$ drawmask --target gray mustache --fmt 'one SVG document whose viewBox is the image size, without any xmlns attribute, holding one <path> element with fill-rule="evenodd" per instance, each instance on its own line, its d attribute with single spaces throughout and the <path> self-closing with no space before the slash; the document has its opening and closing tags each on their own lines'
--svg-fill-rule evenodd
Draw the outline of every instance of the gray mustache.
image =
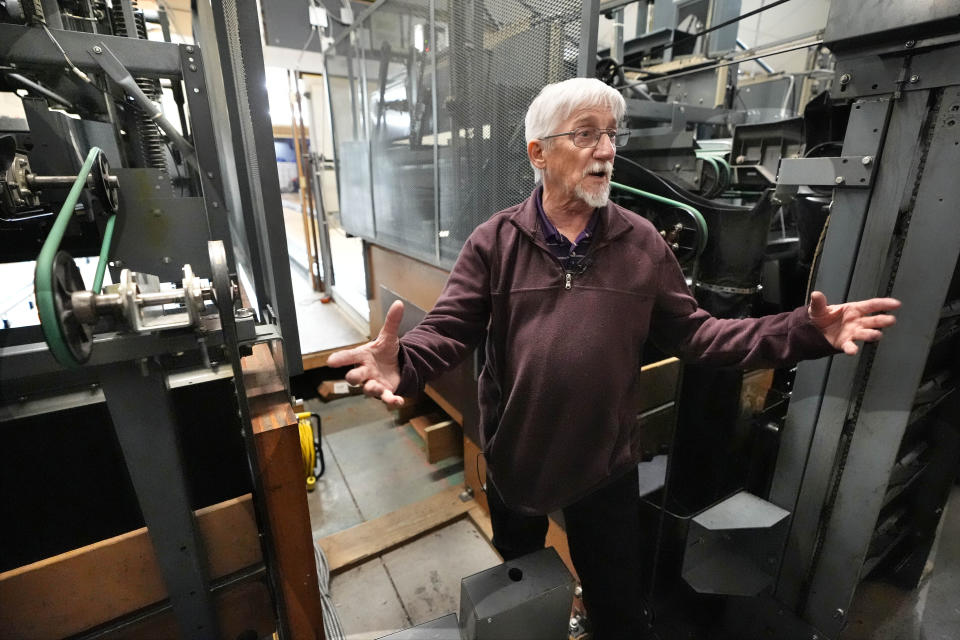
<svg viewBox="0 0 960 640">
<path fill-rule="evenodd" d="M 613 162 L 594 162 L 583 170 L 583 177 L 596 172 L 603 172 L 609 180 L 612 176 L 613 168 Z"/>
</svg>

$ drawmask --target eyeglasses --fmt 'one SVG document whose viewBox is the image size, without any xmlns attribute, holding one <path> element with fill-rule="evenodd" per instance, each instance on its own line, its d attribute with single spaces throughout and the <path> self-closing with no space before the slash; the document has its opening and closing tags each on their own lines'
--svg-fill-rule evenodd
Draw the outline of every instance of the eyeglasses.
<svg viewBox="0 0 960 640">
<path fill-rule="evenodd" d="M 591 148 L 597 145 L 602 135 L 607 135 L 614 146 L 619 148 L 625 146 L 630 136 L 630 130 L 619 131 L 615 129 L 600 129 L 593 127 L 580 127 L 571 131 L 544 136 L 539 139 L 544 140 L 564 136 L 569 136 L 575 146 L 582 148 Z"/>
</svg>

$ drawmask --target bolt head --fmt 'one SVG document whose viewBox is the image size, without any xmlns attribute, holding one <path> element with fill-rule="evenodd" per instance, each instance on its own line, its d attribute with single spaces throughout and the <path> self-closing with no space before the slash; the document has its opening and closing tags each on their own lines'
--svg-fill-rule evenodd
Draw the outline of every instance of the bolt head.
<svg viewBox="0 0 960 640">
<path fill-rule="evenodd" d="M 843 184 L 845 182 L 845 178 L 842 176 L 837 176 L 835 179 L 835 183 L 839 185 L 839 184 Z"/>
<path fill-rule="evenodd" d="M 93 48 L 93 52 L 96 54 L 101 54 L 102 52 L 102 48 L 99 46 L 94 46 Z"/>
<path fill-rule="evenodd" d="M 862 159 L 862 163 L 864 166 L 868 166 L 873 162 L 873 158 L 870 156 L 864 156 Z"/>
<path fill-rule="evenodd" d="M 186 49 L 187 53 L 194 53 L 195 50 L 193 46 L 189 45 L 185 47 L 187 48 Z"/>
<path fill-rule="evenodd" d="M 201 93 L 200 92 L 199 88 L 195 87 L 194 89 L 193 87 L 193 93 L 197 94 Z"/>
<path fill-rule="evenodd" d="M 841 619 L 845 616 L 845 612 L 843 608 L 840 608 L 836 609 L 833 615 L 834 619 Z"/>
<path fill-rule="evenodd" d="M 920 78 L 919 75 L 915 74 L 910 76 L 909 81 L 912 85 L 918 82 Z"/>
<path fill-rule="evenodd" d="M 909 40 L 905 43 L 905 47 L 907 48 L 911 48 L 915 46 L 916 42 L 915 40 Z"/>
<path fill-rule="evenodd" d="M 844 85 L 849 83 L 850 82 L 852 78 L 851 74 L 847 73 L 845 73 L 840 76 L 840 83 Z"/>
</svg>

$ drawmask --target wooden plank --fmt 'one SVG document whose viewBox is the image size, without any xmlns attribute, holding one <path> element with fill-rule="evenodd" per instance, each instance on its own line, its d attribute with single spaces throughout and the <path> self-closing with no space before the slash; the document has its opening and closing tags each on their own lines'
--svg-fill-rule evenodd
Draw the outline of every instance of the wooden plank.
<svg viewBox="0 0 960 640">
<path fill-rule="evenodd" d="M 765 409 L 767 395 L 773 383 L 775 371 L 771 369 L 758 369 L 744 373 L 741 390 L 740 407 L 741 416 L 751 416 L 759 414 Z"/>
<path fill-rule="evenodd" d="M 304 371 L 323 367 L 327 366 L 328 358 L 334 353 L 342 350 L 354 348 L 366 344 L 366 341 L 356 343 L 306 354 L 303 354 L 302 359 L 303 367 Z"/>
<path fill-rule="evenodd" d="M 372 558 L 461 517 L 477 504 L 471 499 L 462 502 L 459 496 L 463 490 L 462 485 L 448 489 L 429 498 L 406 506 L 380 517 L 318 540 L 326 556 L 332 573 L 334 573 Z"/>
<path fill-rule="evenodd" d="M 272 126 L 274 138 L 295 138 L 295 133 L 292 125 L 286 124 L 275 124 Z M 309 137 L 309 127 L 304 125 L 304 130 Z"/>
<path fill-rule="evenodd" d="M 0 574 L 0 629 L 4 637 L 33 638 L 65 637 L 83 631 L 163 600 L 167 597 L 166 587 L 146 527 L 139 529 Z M 247 494 L 197 511 L 196 515 L 199 534 L 207 553 L 210 576 L 215 579 L 259 563 L 261 556 L 258 533 L 252 507 L 251 496 Z"/>
<path fill-rule="evenodd" d="M 321 603 L 303 475 L 303 466 L 297 420 L 289 400 L 284 391 L 252 399 L 250 405 L 258 467 L 266 512 L 272 534 L 273 560 L 282 596 L 288 627 L 293 638 L 323 637 Z"/>
<path fill-rule="evenodd" d="M 428 415 L 418 415 L 410 419 L 409 423 L 423 440 L 426 441 L 426 434 L 427 430 L 431 425 L 439 423 L 443 421 L 441 414 L 437 413 L 432 413 Z"/>
<path fill-rule="evenodd" d="M 434 387 L 429 384 L 427 384 L 424 389 L 425 393 L 453 419 L 462 427 L 464 418 L 462 412 L 459 410 L 438 392 Z"/>
<path fill-rule="evenodd" d="M 637 412 L 640 413 L 675 400 L 680 379 L 682 364 L 677 358 L 668 358 L 642 367 L 640 375 L 641 402 Z"/>
<path fill-rule="evenodd" d="M 271 638 L 276 627 L 270 593 L 266 583 L 260 580 L 253 580 L 238 583 L 217 591 L 213 597 L 222 638 L 238 638 L 245 632 L 254 631 L 257 638 Z M 179 638 L 179 628 L 172 610 L 167 609 L 137 622 L 102 635 L 103 640 L 141 640 L 145 638 Z"/>
<path fill-rule="evenodd" d="M 426 427 L 425 435 L 427 462 L 434 463 L 452 456 L 462 456 L 463 452 L 462 443 L 462 433 L 458 425 L 452 420 L 445 421 Z"/>
<path fill-rule="evenodd" d="M 394 410 L 394 416 L 395 424 L 400 425 L 408 423 L 414 418 L 419 415 L 432 413 L 436 412 L 438 408 L 436 404 L 422 394 L 411 397 L 405 397 L 403 406 Z"/>
<path fill-rule="evenodd" d="M 340 380 L 324 380 L 317 388 L 317 392 L 320 398 L 325 402 L 354 395 L 359 395 L 363 393 L 361 386 L 352 386 L 345 380 Z"/>
<path fill-rule="evenodd" d="M 468 515 L 472 522 L 477 527 L 492 546 L 493 536 L 492 524 L 489 515 L 486 510 L 477 504 L 468 511 Z"/>
<path fill-rule="evenodd" d="M 446 419 L 439 414 L 424 415 L 416 416 L 410 419 L 409 423 L 425 443 L 427 461 L 433 463 L 451 456 L 463 456 L 462 435 L 459 425 L 452 420 Z"/>
<path fill-rule="evenodd" d="M 285 386 L 282 380 L 278 375 L 277 368 L 269 346 L 265 343 L 258 343 L 253 346 L 252 355 L 242 358 L 241 362 L 244 373 L 244 384 L 248 399 L 285 390 Z"/>
<path fill-rule="evenodd" d="M 575 579 L 579 581 L 579 578 L 574 566 L 571 558 L 566 534 L 564 529 L 557 524 L 553 518 L 547 518 L 549 522 L 545 546 L 554 548 L 557 552 Z M 602 522 L 597 524 L 602 527 Z"/>
</svg>

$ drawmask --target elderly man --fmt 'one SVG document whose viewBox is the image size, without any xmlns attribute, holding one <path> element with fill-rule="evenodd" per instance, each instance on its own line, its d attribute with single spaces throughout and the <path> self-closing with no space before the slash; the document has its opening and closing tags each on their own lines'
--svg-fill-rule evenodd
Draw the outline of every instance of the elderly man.
<svg viewBox="0 0 960 640">
<path fill-rule="evenodd" d="M 578 78 L 546 86 L 529 107 L 525 121 L 528 156 L 540 184 L 524 202 L 498 213 L 476 228 L 465 244 L 436 305 L 418 326 L 397 339 L 403 303 L 391 305 L 378 338 L 366 345 L 331 355 L 329 366 L 355 365 L 346 379 L 393 407 L 466 357 L 487 330 L 485 364 L 479 382 L 481 444 L 488 463 L 487 491 L 496 548 L 508 560 L 543 547 L 548 513 L 562 508 L 572 559 L 583 585 L 585 602 L 596 638 L 640 638 L 644 634 L 639 571 L 638 460 L 637 415 L 641 355 L 646 339 L 689 362 L 729 367 L 777 367 L 838 352 L 857 353 L 856 341 L 876 341 L 895 318 L 881 313 L 900 306 L 891 298 L 828 306 L 822 293 L 814 292 L 809 307 L 758 319 L 718 320 L 698 307 L 667 244 L 647 220 L 607 201 L 616 149 L 628 137 L 617 129 L 626 109 L 622 95 L 597 80 Z"/>
</svg>

